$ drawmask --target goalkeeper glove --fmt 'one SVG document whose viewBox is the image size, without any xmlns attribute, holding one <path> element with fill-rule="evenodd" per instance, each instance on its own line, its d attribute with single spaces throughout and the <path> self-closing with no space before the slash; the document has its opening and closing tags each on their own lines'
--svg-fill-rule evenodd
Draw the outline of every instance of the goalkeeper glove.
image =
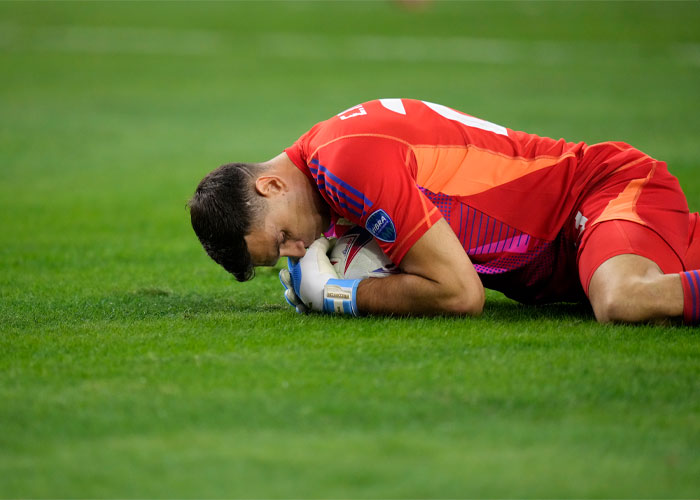
<svg viewBox="0 0 700 500">
<path fill-rule="evenodd" d="M 350 280 L 340 279 L 327 256 L 330 244 L 328 239 L 322 237 L 313 242 L 301 259 L 288 258 L 288 268 L 280 271 L 280 280 L 285 288 L 285 298 L 288 303 L 296 308 L 297 312 L 303 313 L 309 309 L 322 312 L 358 315 L 356 300 L 356 292 L 360 280 Z"/>
<path fill-rule="evenodd" d="M 279 278 L 285 289 L 284 298 L 289 305 L 295 308 L 296 312 L 300 314 L 304 314 L 308 312 L 308 309 L 295 292 L 290 273 L 287 269 L 282 269 L 279 274 Z M 289 261 L 291 258 L 288 258 L 288 263 Z"/>
</svg>

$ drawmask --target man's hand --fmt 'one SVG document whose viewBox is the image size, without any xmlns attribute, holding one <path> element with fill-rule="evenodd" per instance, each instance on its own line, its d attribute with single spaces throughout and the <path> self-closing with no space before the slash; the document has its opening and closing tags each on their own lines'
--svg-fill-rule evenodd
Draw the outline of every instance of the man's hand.
<svg viewBox="0 0 700 500">
<path fill-rule="evenodd" d="M 358 311 L 373 314 L 424 315 L 444 314 L 477 316 L 482 312 L 484 304 L 484 289 L 480 279 L 463 247 L 446 221 L 440 218 L 408 251 L 401 263 L 402 273 L 380 278 L 371 278 L 360 281 L 338 279 L 326 254 L 330 243 L 321 238 L 310 246 L 305 256 L 298 261 L 289 260 L 289 269 L 280 271 L 280 279 L 287 289 L 285 296 L 288 302 L 302 312 L 307 308 L 319 311 L 358 315 Z"/>
<path fill-rule="evenodd" d="M 308 309 L 325 312 L 357 315 L 356 296 L 356 291 L 360 280 L 344 280 L 339 278 L 326 254 L 330 247 L 330 241 L 323 237 L 313 242 L 301 259 L 288 258 L 288 269 L 280 270 L 280 280 L 286 289 L 285 298 L 289 304 L 295 307 L 298 312 L 304 312 Z"/>
</svg>

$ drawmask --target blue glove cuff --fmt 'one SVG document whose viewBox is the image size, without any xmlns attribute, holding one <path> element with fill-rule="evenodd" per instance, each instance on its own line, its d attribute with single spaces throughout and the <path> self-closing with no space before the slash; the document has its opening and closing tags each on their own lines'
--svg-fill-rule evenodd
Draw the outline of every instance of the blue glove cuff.
<svg viewBox="0 0 700 500">
<path fill-rule="evenodd" d="M 355 316 L 359 315 L 356 302 L 356 294 L 358 285 L 361 280 L 329 279 L 324 287 L 324 300 L 323 311 L 328 313 L 349 314 Z"/>
</svg>

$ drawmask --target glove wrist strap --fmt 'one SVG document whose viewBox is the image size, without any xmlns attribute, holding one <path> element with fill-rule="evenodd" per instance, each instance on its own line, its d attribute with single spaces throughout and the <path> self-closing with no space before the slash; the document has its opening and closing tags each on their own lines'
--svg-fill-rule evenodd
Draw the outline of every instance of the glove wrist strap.
<svg viewBox="0 0 700 500">
<path fill-rule="evenodd" d="M 356 293 L 360 280 L 334 279 L 329 279 L 324 287 L 323 294 L 323 311 L 328 313 L 349 314 L 355 316 L 359 315 L 356 302 Z"/>
</svg>

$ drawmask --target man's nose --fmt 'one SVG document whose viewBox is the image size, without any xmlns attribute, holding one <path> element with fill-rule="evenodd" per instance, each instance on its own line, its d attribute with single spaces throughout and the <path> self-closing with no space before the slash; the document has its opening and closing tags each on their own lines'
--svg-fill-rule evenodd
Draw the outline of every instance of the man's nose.
<svg viewBox="0 0 700 500">
<path fill-rule="evenodd" d="M 305 255 L 306 251 L 303 241 L 299 240 L 294 241 L 288 241 L 283 244 L 280 248 L 280 257 L 289 257 L 300 258 Z"/>
</svg>

